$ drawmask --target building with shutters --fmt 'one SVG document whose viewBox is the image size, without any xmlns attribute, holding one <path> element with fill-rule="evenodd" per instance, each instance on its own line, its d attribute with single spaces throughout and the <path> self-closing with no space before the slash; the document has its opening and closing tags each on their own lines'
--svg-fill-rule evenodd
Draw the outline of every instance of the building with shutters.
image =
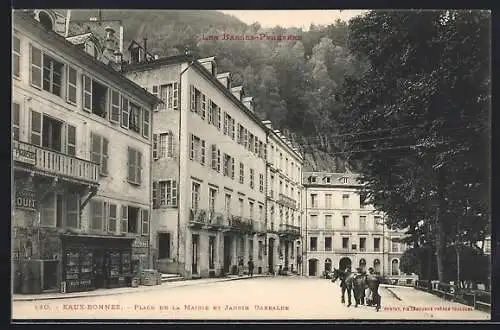
<svg viewBox="0 0 500 330">
<path fill-rule="evenodd" d="M 302 200 L 302 172 L 303 158 L 299 151 L 288 138 L 278 130 L 273 129 L 271 121 L 264 121 L 267 131 L 267 169 L 266 173 L 267 191 L 267 250 L 268 267 L 271 271 L 278 272 L 291 273 L 297 273 L 301 271 L 302 265 L 301 227 L 300 226 L 303 216 L 301 198 Z"/>
<path fill-rule="evenodd" d="M 154 205 L 152 213 L 152 254 L 158 269 L 164 273 L 178 273 L 186 278 L 219 276 L 236 272 L 238 261 L 242 258 L 246 269 L 247 261 L 252 258 L 255 265 L 255 273 L 267 271 L 265 221 L 266 128 L 254 113 L 251 97 L 245 97 L 243 86 L 231 86 L 231 73 L 218 73 L 215 57 L 199 59 L 186 55 L 147 60 L 146 49 L 134 42 L 129 49 L 137 55 L 131 54 L 131 63 L 124 68 L 124 74 L 130 79 L 159 97 L 164 102 L 153 112 L 153 192 Z"/>
<path fill-rule="evenodd" d="M 68 17 L 55 10 L 25 10 L 13 12 L 12 121 L 13 180 L 12 185 L 12 251 L 14 292 L 35 293 L 52 290 L 75 291 L 127 285 L 136 266 L 148 267 L 149 239 L 149 222 L 151 211 L 150 163 L 152 148 L 152 108 L 156 106 L 158 99 L 117 72 L 121 62 L 111 62 L 121 57 L 110 57 L 102 55 L 119 53 L 116 29 L 108 25 L 104 42 L 99 37 L 68 35 Z"/>
<path fill-rule="evenodd" d="M 330 271 L 334 268 L 343 269 L 349 264 L 354 271 L 359 266 L 366 270 L 370 267 L 374 268 L 376 272 L 390 279 L 408 279 L 415 278 L 402 273 L 399 268 L 401 255 L 407 249 L 407 245 L 396 241 L 405 236 L 404 231 L 389 230 L 384 224 L 384 215 L 373 208 L 373 206 L 365 203 L 359 192 L 360 184 L 357 180 L 358 174 L 348 173 L 304 172 L 303 175 L 305 219 L 302 223 L 303 227 L 304 260 L 304 275 L 311 276 L 322 276 L 324 271 Z"/>
</svg>

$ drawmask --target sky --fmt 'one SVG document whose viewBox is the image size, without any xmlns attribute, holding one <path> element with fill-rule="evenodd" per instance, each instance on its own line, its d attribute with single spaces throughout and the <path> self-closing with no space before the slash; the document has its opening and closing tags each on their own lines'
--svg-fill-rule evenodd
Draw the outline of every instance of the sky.
<svg viewBox="0 0 500 330">
<path fill-rule="evenodd" d="M 333 23 L 338 19 L 346 21 L 353 17 L 363 13 L 366 10 L 281 10 L 219 10 L 222 12 L 236 17 L 245 23 L 250 24 L 257 22 L 264 28 L 271 27 L 279 25 L 285 28 L 292 27 L 302 28 L 307 30 L 312 22 L 317 25 L 328 25 Z"/>
</svg>

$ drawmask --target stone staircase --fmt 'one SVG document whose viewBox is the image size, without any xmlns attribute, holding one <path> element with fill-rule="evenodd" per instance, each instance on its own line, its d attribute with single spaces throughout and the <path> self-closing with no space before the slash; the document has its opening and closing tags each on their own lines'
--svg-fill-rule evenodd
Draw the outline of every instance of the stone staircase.
<svg viewBox="0 0 500 330">
<path fill-rule="evenodd" d="M 172 274 L 162 273 L 161 276 L 161 281 L 162 283 L 169 282 L 181 281 L 185 279 L 184 278 L 178 274 Z"/>
</svg>

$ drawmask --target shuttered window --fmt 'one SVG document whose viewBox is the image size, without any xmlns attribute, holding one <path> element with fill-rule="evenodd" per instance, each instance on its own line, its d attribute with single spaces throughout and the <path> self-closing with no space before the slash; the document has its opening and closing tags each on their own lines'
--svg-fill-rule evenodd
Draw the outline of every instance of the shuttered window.
<svg viewBox="0 0 500 330">
<path fill-rule="evenodd" d="M 141 218 L 142 220 L 142 235 L 148 235 L 149 233 L 149 210 L 143 209 L 142 210 Z"/>
<path fill-rule="evenodd" d="M 66 148 L 67 154 L 72 156 L 76 156 L 76 127 L 71 125 L 67 125 L 67 131 Z"/>
<path fill-rule="evenodd" d="M 100 164 L 100 175 L 108 175 L 108 155 L 109 143 L 108 139 L 98 134 L 92 133 L 91 136 L 91 161 Z"/>
<path fill-rule="evenodd" d="M 117 213 L 117 205 L 115 204 L 111 204 L 110 202 L 108 209 L 108 232 L 112 233 L 116 233 L 117 231 L 118 214 Z"/>
<path fill-rule="evenodd" d="M 93 104 L 92 96 L 93 98 L 92 91 L 92 79 L 86 75 L 82 75 L 82 79 L 83 89 L 82 87 L 83 95 L 83 109 L 89 112 L 93 111 L 92 110 L 92 102 Z"/>
<path fill-rule="evenodd" d="M 67 93 L 66 98 L 68 103 L 70 103 L 74 105 L 76 105 L 77 101 L 77 71 L 73 67 L 69 66 L 67 68 Z"/>
<path fill-rule="evenodd" d="M 123 97 L 122 96 L 121 105 L 121 126 L 125 128 L 129 128 L 129 101 L 127 98 Z"/>
<path fill-rule="evenodd" d="M 30 137 L 31 144 L 41 146 L 42 140 L 42 118 L 40 113 L 36 111 L 32 110 L 31 111 L 31 139 Z"/>
<path fill-rule="evenodd" d="M 112 90 L 111 93 L 111 110 L 110 121 L 114 123 L 119 123 L 120 121 L 120 94 L 118 91 Z"/>
<path fill-rule="evenodd" d="M 120 232 L 123 233 L 127 233 L 128 231 L 128 207 L 126 206 L 121 206 L 121 211 L 120 216 L 121 214 L 120 223 Z"/>
<path fill-rule="evenodd" d="M 135 149 L 129 147 L 128 150 L 128 180 L 130 183 L 137 184 L 141 184 L 142 159 L 142 153 L 139 151 Z"/>
</svg>

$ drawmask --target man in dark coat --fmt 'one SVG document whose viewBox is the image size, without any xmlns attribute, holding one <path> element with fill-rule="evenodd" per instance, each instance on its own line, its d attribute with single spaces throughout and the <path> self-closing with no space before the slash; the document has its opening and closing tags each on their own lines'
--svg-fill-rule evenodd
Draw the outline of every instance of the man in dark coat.
<svg viewBox="0 0 500 330">
<path fill-rule="evenodd" d="M 380 283 L 380 278 L 375 274 L 374 270 L 371 266 L 369 269 L 369 273 L 366 280 L 367 282 L 367 288 L 368 286 L 370 292 L 370 296 L 368 302 L 368 306 L 375 306 L 378 312 L 381 306 L 381 297 L 378 292 L 379 287 Z"/>
<path fill-rule="evenodd" d="M 251 257 L 248 262 L 248 268 L 249 274 L 252 278 L 253 277 L 254 263 Z"/>
</svg>

